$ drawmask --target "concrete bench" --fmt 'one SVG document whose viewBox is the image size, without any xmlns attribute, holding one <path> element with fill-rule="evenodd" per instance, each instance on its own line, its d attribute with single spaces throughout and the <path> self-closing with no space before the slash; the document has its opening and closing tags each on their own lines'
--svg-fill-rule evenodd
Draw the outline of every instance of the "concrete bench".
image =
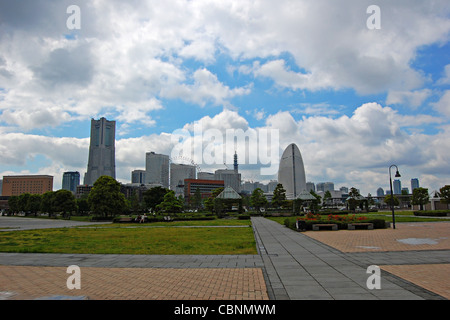
<svg viewBox="0 0 450 320">
<path fill-rule="evenodd" d="M 360 227 L 364 228 L 368 230 L 373 230 L 373 223 L 352 223 L 348 224 L 348 230 L 356 230 L 357 227 Z"/>
<path fill-rule="evenodd" d="M 313 224 L 312 226 L 312 230 L 314 231 L 318 231 L 322 228 L 331 228 L 332 231 L 338 230 L 337 224 Z"/>
<path fill-rule="evenodd" d="M 133 220 L 133 218 L 121 218 L 117 221 L 120 223 L 128 222 L 132 222 Z"/>
</svg>

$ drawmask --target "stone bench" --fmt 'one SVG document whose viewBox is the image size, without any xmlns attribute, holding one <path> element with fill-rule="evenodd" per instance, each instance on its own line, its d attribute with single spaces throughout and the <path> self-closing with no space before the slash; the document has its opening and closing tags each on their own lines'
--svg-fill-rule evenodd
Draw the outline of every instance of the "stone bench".
<svg viewBox="0 0 450 320">
<path fill-rule="evenodd" d="M 330 229 L 334 231 L 339 229 L 338 228 L 337 224 L 313 224 L 312 226 L 312 230 L 314 231 L 318 231 L 322 228 L 332 228 Z"/>
<path fill-rule="evenodd" d="M 120 223 L 129 222 L 133 222 L 134 219 L 132 218 L 121 218 L 117 221 Z"/>
<path fill-rule="evenodd" d="M 373 230 L 373 223 L 351 223 L 349 224 L 348 225 L 348 230 L 356 230 L 357 227 L 361 227 L 368 230 Z"/>
</svg>

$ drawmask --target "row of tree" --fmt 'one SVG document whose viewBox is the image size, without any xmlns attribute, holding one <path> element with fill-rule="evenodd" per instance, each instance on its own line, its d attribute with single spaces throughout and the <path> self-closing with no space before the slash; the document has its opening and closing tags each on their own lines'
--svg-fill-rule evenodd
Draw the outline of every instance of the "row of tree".
<svg viewBox="0 0 450 320">
<path fill-rule="evenodd" d="M 423 210 L 424 206 L 430 202 L 430 198 L 428 188 L 419 187 L 414 189 L 410 199 L 409 199 L 412 205 L 418 205 L 420 208 L 420 210 Z M 440 188 L 438 195 L 440 198 L 442 203 L 450 204 L 450 184 Z M 399 206 L 400 202 L 399 198 L 394 195 L 391 198 L 391 195 L 387 195 L 384 200 L 385 204 L 391 205 L 391 199 L 392 199 L 394 206 Z"/>
</svg>

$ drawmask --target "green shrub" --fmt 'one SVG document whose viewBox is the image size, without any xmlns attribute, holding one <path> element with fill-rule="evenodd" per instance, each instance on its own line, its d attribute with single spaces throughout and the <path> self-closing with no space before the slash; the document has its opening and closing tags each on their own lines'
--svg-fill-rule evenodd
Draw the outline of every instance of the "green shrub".
<svg viewBox="0 0 450 320">
<path fill-rule="evenodd" d="M 414 211 L 414 215 L 417 216 L 428 216 L 443 217 L 449 215 L 450 215 L 450 210 L 424 210 L 422 211 Z"/>
</svg>

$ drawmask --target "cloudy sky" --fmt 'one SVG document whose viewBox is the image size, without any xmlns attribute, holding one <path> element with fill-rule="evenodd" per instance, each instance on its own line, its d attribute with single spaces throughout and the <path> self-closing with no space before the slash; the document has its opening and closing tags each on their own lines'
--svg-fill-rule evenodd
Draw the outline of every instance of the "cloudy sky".
<svg viewBox="0 0 450 320">
<path fill-rule="evenodd" d="M 332 181 L 337 186 L 357 187 L 365 194 L 375 194 L 378 187 L 388 188 L 390 164 L 399 165 L 403 186 L 410 187 L 410 178 L 419 178 L 421 186 L 434 190 L 450 183 L 450 5 L 448 0 L 341 0 L 214 1 L 200 0 L 142 1 L 96 0 L 92 1 L 0 0 L 0 176 L 15 174 L 49 174 L 55 176 L 54 189 L 60 189 L 63 171 L 79 171 L 83 177 L 87 167 L 90 127 L 90 119 L 103 117 L 117 121 L 116 144 L 117 180 L 126 183 L 130 181 L 131 170 L 145 168 L 145 152 L 171 153 L 177 145 L 174 132 L 183 132 L 194 137 L 195 126 L 201 126 L 203 132 L 237 130 L 255 134 L 260 140 L 237 146 L 244 180 L 268 181 L 277 175 L 261 175 L 262 158 L 256 164 L 250 163 L 249 156 L 269 148 L 272 155 L 280 154 L 289 143 L 297 143 L 302 153 L 308 181 L 319 182 Z M 211 164 L 193 155 L 189 156 L 204 172 L 226 167 L 223 162 Z M 279 143 L 263 147 L 262 132 L 279 132 Z M 217 146 L 217 140 L 203 141 L 203 152 Z M 367 8 L 374 3 L 380 8 L 380 19 Z M 226 156 L 232 155 L 235 146 L 226 145 Z M 68 9 L 72 5 L 80 7 L 80 16 Z M 381 29 L 368 28 L 378 22 Z"/>
</svg>

